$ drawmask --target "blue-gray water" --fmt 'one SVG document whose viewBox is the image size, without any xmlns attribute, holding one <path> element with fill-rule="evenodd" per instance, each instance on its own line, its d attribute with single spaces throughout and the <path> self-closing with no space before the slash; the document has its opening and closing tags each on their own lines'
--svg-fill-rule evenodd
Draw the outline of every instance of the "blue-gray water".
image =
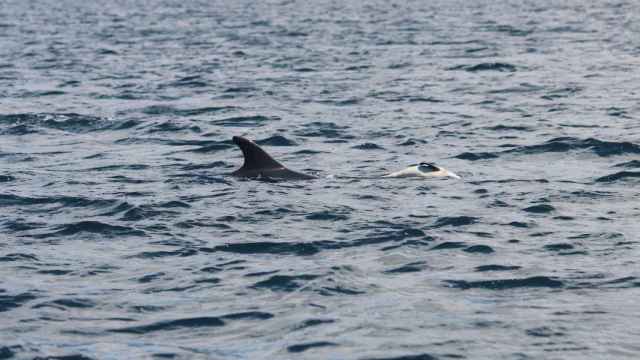
<svg viewBox="0 0 640 360">
<path fill-rule="evenodd" d="M 0 358 L 101 359 L 604 359 L 640 357 L 640 245 L 640 190 L 640 71 L 640 4 L 634 1 L 174 1 L 8 1 L 0 7 Z M 229 140 L 236 134 L 255 139 L 290 168 L 319 175 L 322 179 L 306 182 L 241 181 L 225 175 L 241 165 L 243 156 Z M 379 175 L 421 161 L 432 161 L 460 174 L 463 180 L 375 179 Z"/>
</svg>

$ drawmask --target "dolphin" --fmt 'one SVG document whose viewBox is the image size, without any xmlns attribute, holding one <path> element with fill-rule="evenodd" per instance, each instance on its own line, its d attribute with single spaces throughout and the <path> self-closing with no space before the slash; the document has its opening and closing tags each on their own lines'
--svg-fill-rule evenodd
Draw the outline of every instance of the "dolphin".
<svg viewBox="0 0 640 360">
<path fill-rule="evenodd" d="M 241 178 L 260 179 L 283 180 L 306 180 L 317 179 L 317 176 L 310 175 L 288 169 L 282 164 L 274 159 L 258 145 L 254 142 L 241 136 L 235 136 L 231 139 L 242 151 L 244 158 L 244 163 L 241 168 L 231 173 L 232 176 Z M 441 167 L 425 162 L 412 165 L 402 170 L 381 176 L 383 178 L 400 178 L 415 177 L 420 178 L 443 177 L 449 177 L 460 179 L 458 175 Z"/>
</svg>

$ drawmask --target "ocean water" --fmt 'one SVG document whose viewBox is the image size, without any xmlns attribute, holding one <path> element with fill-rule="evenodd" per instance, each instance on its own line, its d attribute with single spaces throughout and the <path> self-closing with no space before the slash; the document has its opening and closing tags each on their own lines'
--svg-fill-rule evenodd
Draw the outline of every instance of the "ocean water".
<svg viewBox="0 0 640 360">
<path fill-rule="evenodd" d="M 640 189 L 640 71 L 640 3 L 633 1 L 230 1 L 120 0 L 111 2 L 7 0 L 0 7 L 0 359 L 404 359 L 640 359 Z M 319 175 L 317 180 L 301 182 L 247 181 L 227 176 L 242 164 L 242 155 L 230 140 L 235 134 L 252 138 L 291 169 Z M 381 179 L 376 177 L 421 161 L 432 161 L 461 175 L 463 179 Z"/>
</svg>

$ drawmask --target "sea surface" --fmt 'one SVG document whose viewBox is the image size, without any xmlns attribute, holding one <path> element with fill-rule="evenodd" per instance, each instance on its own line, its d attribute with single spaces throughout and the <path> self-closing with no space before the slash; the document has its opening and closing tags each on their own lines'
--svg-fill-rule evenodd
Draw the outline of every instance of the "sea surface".
<svg viewBox="0 0 640 360">
<path fill-rule="evenodd" d="M 640 1 L 441 1 L 268 1 L 124 0 L 108 1 L 52 0 L 30 1 L 5 0 L 0 3 L 0 359 L 341 359 L 352 360 L 513 359 L 639 359 L 640 351 Z M 241 180 L 227 175 L 242 164 L 242 154 L 230 139 L 237 135 L 251 138 L 290 168 L 319 176 L 318 180 L 291 182 Z M 377 176 L 423 161 L 433 162 L 461 175 L 462 179 L 382 179 Z"/>
</svg>

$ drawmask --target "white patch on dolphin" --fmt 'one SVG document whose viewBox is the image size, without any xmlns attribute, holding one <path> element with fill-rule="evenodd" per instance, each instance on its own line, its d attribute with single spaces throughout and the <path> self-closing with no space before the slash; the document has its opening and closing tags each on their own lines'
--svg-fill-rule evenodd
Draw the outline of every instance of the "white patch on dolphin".
<svg viewBox="0 0 640 360">
<path fill-rule="evenodd" d="M 421 178 L 438 177 L 449 177 L 457 179 L 461 177 L 453 172 L 432 164 L 423 162 L 423 163 L 412 165 L 402 170 L 391 173 L 383 176 L 387 178 L 394 178 L 417 177 Z"/>
</svg>

